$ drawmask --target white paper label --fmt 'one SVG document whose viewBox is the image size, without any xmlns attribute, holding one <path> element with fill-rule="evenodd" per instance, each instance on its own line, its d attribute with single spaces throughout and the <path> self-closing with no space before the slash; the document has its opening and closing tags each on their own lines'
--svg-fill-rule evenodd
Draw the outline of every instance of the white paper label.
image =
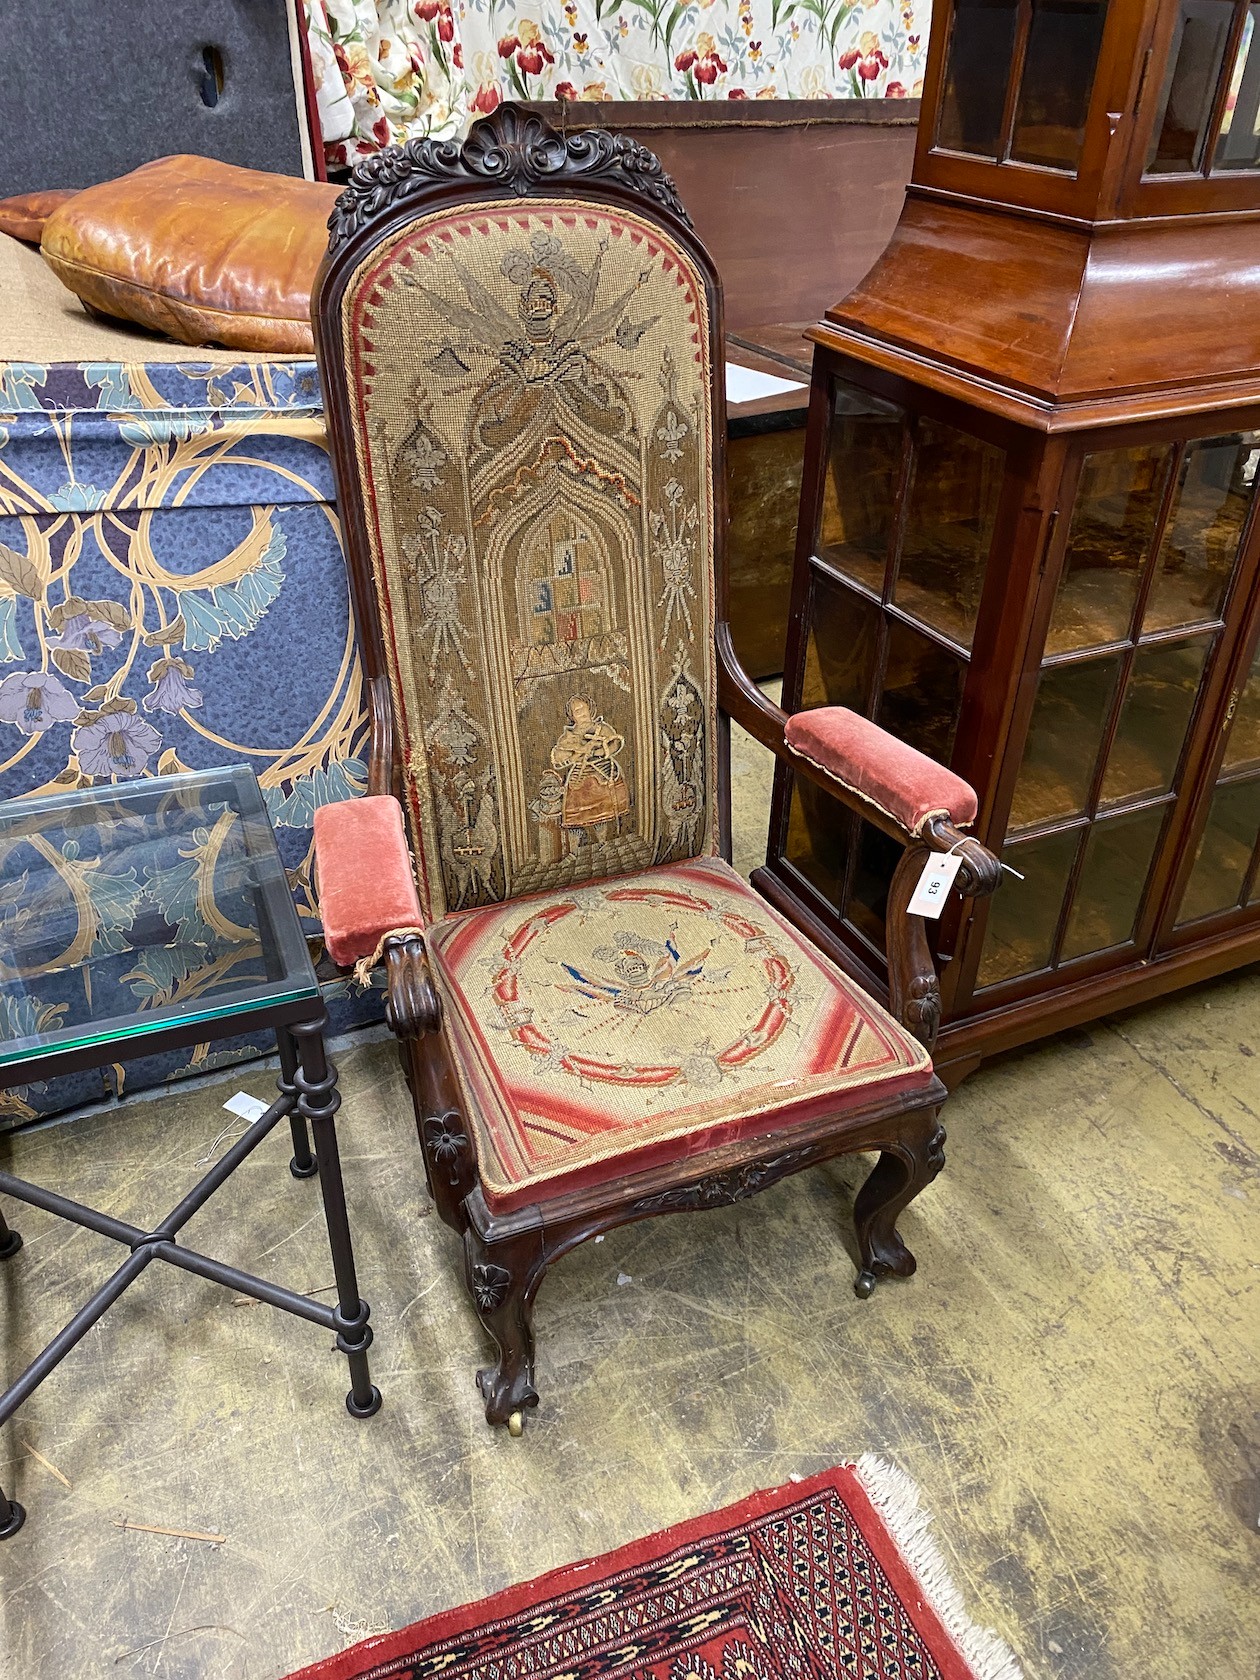
<svg viewBox="0 0 1260 1680">
<path fill-rule="evenodd" d="M 725 367 L 726 396 L 728 404 L 736 404 L 791 392 L 804 392 L 806 388 L 802 383 L 767 374 L 736 363 L 726 362 Z"/>
<path fill-rule="evenodd" d="M 260 1099 L 244 1092 L 238 1092 L 222 1106 L 225 1110 L 251 1122 L 258 1119 L 267 1112 L 269 1105 Z"/>
<path fill-rule="evenodd" d="M 934 853 L 929 857 L 907 906 L 907 913 L 934 919 L 939 918 L 950 889 L 963 862 L 962 854 L 956 853 Z"/>
</svg>

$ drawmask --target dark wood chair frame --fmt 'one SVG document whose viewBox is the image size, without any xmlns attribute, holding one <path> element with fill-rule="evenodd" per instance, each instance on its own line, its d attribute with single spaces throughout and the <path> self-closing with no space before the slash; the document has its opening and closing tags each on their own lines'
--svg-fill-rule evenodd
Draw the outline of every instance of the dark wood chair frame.
<svg viewBox="0 0 1260 1680">
<path fill-rule="evenodd" d="M 908 846 L 892 886 L 888 913 L 892 1013 L 930 1051 L 940 1016 L 940 992 L 923 919 L 906 914 L 906 904 L 930 853 L 958 850 L 964 859 L 956 882 L 964 896 L 984 896 L 997 886 L 1000 865 L 982 846 L 941 818 L 916 837 L 784 745 L 785 713 L 764 696 L 735 660 L 727 617 L 722 293 L 717 275 L 658 160 L 633 140 L 598 129 L 560 137 L 537 116 L 509 103 L 473 127 L 465 142 L 414 141 L 379 154 L 357 167 L 330 220 L 331 245 L 315 285 L 313 313 L 372 727 L 369 792 L 399 795 L 401 764 L 353 442 L 340 316 L 346 282 L 371 249 L 417 215 L 466 203 L 540 195 L 628 209 L 657 221 L 704 275 L 710 311 L 715 502 L 719 837 L 723 857 L 730 859 L 729 725 L 731 720 Z M 916 1090 L 844 1105 L 839 1112 L 499 1214 L 485 1203 L 422 936 L 411 934 L 386 941 L 387 1022 L 396 1036 L 414 1107 L 429 1189 L 439 1215 L 463 1240 L 466 1281 L 480 1321 L 499 1348 L 498 1363 L 477 1373 L 488 1421 L 520 1434 L 524 1410 L 536 1405 L 532 1305 L 548 1268 L 572 1248 L 601 1232 L 658 1214 L 731 1205 L 788 1176 L 843 1153 L 874 1150 L 880 1158 L 856 1197 L 855 1220 L 861 1267 L 855 1292 L 865 1298 L 880 1274 L 910 1275 L 916 1263 L 895 1229 L 899 1213 L 942 1170 L 945 1134 L 937 1112 L 947 1093 L 938 1079 Z"/>
</svg>

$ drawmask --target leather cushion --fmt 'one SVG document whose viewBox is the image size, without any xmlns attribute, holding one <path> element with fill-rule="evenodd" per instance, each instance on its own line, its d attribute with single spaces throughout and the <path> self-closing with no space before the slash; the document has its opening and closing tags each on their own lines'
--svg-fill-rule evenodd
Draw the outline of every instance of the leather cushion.
<svg viewBox="0 0 1260 1680">
<path fill-rule="evenodd" d="M 790 716 L 783 732 L 789 749 L 813 763 L 895 821 L 912 835 L 919 835 L 930 816 L 944 816 L 959 828 L 970 826 L 977 814 L 977 794 L 962 778 L 868 720 L 843 707 L 820 707 Z"/>
<path fill-rule="evenodd" d="M 50 189 L 31 192 L 0 200 L 0 231 L 26 243 L 38 245 L 45 225 L 50 215 L 78 193 L 73 189 Z"/>
<path fill-rule="evenodd" d="M 94 312 L 136 323 L 191 345 L 212 343 L 243 350 L 298 353 L 311 352 L 310 297 L 315 273 L 327 245 L 326 221 L 340 190 L 336 186 L 240 168 L 207 158 L 178 156 L 156 160 L 120 178 L 79 192 L 48 219 L 41 242 L 42 254 L 59 278 Z"/>
</svg>

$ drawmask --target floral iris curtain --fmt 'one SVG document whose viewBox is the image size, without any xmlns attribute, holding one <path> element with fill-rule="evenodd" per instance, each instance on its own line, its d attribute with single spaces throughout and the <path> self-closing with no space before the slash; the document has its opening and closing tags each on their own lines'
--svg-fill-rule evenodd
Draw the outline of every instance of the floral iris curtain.
<svg viewBox="0 0 1260 1680">
<path fill-rule="evenodd" d="M 413 134 L 452 135 L 505 98 L 597 100 L 896 97 L 918 97 L 930 17 L 930 0 L 306 0 L 311 52 L 328 163 L 340 167 Z"/>
</svg>

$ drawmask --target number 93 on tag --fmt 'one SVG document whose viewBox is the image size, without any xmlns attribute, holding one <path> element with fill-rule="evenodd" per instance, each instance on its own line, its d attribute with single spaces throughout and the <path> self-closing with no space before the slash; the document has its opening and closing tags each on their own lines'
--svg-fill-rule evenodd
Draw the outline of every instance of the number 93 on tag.
<svg viewBox="0 0 1260 1680">
<path fill-rule="evenodd" d="M 907 913 L 934 919 L 939 917 L 963 860 L 959 853 L 936 853 L 929 857 L 907 905 Z"/>
</svg>

